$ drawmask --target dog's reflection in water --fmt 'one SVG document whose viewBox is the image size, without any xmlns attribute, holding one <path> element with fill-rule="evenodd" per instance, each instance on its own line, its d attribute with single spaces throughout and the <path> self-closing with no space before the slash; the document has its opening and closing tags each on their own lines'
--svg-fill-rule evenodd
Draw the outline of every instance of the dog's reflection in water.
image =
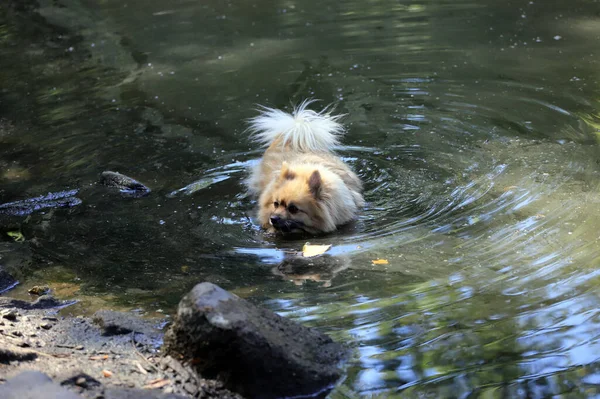
<svg viewBox="0 0 600 399">
<path fill-rule="evenodd" d="M 302 285 L 307 281 L 313 281 L 323 283 L 322 287 L 332 287 L 332 281 L 337 274 L 344 270 L 349 268 L 351 263 L 350 258 L 337 256 L 323 255 L 308 258 L 296 255 L 289 255 L 280 263 L 272 269 L 273 274 L 292 281 L 295 285 Z"/>
</svg>

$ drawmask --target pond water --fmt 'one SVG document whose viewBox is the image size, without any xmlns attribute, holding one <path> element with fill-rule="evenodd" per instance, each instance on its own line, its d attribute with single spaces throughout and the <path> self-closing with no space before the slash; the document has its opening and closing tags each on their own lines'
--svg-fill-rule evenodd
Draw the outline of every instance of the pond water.
<svg viewBox="0 0 600 399">
<path fill-rule="evenodd" d="M 600 3 L 590 0 L 564 2 L 443 0 L 320 1 L 258 0 L 249 2 L 207 1 L 107 0 L 9 1 L 0 5 L 0 204 L 69 189 L 79 189 L 80 205 L 1 219 L 0 263 L 23 282 L 15 295 L 36 283 L 49 283 L 59 296 L 81 298 L 84 310 L 98 306 L 172 313 L 182 295 L 199 281 L 210 281 L 281 314 L 321 329 L 354 349 L 345 378 L 330 397 L 579 398 L 600 396 L 600 217 L 598 136 L 600 132 Z M 247 139 L 245 120 L 254 115 L 257 103 L 281 108 L 310 96 L 336 105 L 348 128 L 340 153 L 365 181 L 367 207 L 355 224 L 327 237 L 284 240 L 264 236 L 253 221 L 254 202 L 243 193 L 244 172 L 261 154 Z M 115 170 L 138 179 L 154 190 L 148 197 L 133 199 L 94 186 L 103 170 Z M 333 245 L 327 256 L 308 265 L 289 258 L 307 242 Z"/>
</svg>

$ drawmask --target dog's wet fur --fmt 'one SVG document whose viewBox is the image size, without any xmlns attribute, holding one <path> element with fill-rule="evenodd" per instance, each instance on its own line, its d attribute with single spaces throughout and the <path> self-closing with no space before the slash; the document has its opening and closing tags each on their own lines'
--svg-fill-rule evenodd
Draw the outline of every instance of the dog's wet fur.
<svg viewBox="0 0 600 399">
<path fill-rule="evenodd" d="M 270 232 L 322 234 L 331 232 L 355 219 L 364 204 L 361 179 L 332 151 L 339 143 L 339 137 L 343 132 L 343 127 L 339 122 L 340 116 L 331 115 L 327 108 L 319 112 L 306 109 L 313 101 L 305 101 L 289 114 L 279 110 L 268 108 L 263 108 L 260 115 L 250 120 L 250 129 L 255 140 L 268 147 L 258 165 L 252 170 L 248 183 L 249 192 L 257 197 L 259 207 L 258 218 L 263 228 Z"/>
</svg>

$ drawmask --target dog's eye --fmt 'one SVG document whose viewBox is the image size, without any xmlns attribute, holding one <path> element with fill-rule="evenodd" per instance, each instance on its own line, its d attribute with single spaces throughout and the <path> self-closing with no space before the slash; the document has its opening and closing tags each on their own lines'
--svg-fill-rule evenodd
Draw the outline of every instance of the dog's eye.
<svg viewBox="0 0 600 399">
<path fill-rule="evenodd" d="M 294 214 L 298 212 L 298 209 L 295 205 L 291 204 L 287 207 L 288 211 L 292 214 Z"/>
<path fill-rule="evenodd" d="M 275 201 L 273 204 L 275 208 L 278 208 L 279 206 L 279 202 Z"/>
</svg>

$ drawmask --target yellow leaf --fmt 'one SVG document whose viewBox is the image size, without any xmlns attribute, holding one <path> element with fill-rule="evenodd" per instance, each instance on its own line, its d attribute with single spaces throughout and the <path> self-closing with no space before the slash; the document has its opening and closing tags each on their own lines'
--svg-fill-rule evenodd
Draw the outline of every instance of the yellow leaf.
<svg viewBox="0 0 600 399">
<path fill-rule="evenodd" d="M 386 259 L 375 259 L 377 260 L 372 260 L 372 263 L 375 265 L 385 265 L 389 264 L 389 261 Z"/>
<path fill-rule="evenodd" d="M 303 247 L 302 251 L 304 257 L 312 257 L 320 255 L 324 253 L 331 248 L 331 245 L 312 245 L 308 243 L 306 243 Z"/>
</svg>

